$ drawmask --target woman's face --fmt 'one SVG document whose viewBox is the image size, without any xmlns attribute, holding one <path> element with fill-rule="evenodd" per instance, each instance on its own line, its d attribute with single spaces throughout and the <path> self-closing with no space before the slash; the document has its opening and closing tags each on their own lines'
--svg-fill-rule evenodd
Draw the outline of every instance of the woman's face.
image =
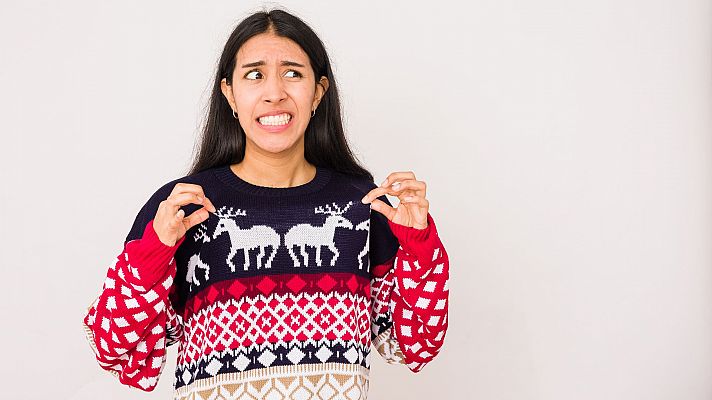
<svg viewBox="0 0 712 400">
<path fill-rule="evenodd" d="M 231 85 L 227 85 L 225 77 L 221 83 L 221 88 L 231 107 L 235 110 L 248 142 L 248 147 L 252 144 L 256 145 L 257 149 L 272 153 L 294 150 L 295 145 L 302 145 L 304 133 L 310 121 L 312 110 L 316 108 L 328 86 L 328 79 L 324 77 L 317 83 L 307 55 L 299 45 L 289 39 L 269 33 L 264 33 L 251 38 L 244 43 L 236 54 L 236 64 Z M 277 113 L 275 116 L 265 119 L 259 118 Z"/>
</svg>

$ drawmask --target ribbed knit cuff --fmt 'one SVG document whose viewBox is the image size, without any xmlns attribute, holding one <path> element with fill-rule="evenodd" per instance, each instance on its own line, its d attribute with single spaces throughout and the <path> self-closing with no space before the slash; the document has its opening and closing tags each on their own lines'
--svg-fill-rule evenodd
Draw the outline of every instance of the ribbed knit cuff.
<svg viewBox="0 0 712 400">
<path fill-rule="evenodd" d="M 141 285 L 148 289 L 156 284 L 158 280 L 165 275 L 170 262 L 178 248 L 185 239 L 185 235 L 178 240 L 172 247 L 164 244 L 157 235 L 153 227 L 153 218 L 147 224 L 140 240 L 132 241 L 127 244 L 127 250 L 130 255 L 130 262 L 133 267 L 137 269 L 140 279 Z"/>
<path fill-rule="evenodd" d="M 403 250 L 412 255 L 416 256 L 422 266 L 429 265 L 432 263 L 432 257 L 435 248 L 442 245 L 436 229 L 435 223 L 430 213 L 427 216 L 428 225 L 423 229 L 419 229 L 398 224 L 388 220 L 391 230 L 398 240 Z"/>
</svg>

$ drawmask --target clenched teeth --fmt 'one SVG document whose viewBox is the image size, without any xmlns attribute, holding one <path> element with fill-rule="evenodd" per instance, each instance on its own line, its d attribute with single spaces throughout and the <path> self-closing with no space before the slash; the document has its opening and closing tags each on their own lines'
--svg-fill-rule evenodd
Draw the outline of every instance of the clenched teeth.
<svg viewBox="0 0 712 400">
<path fill-rule="evenodd" d="M 291 116 L 286 113 L 283 114 L 265 117 L 261 117 L 258 119 L 261 124 L 266 125 L 283 125 L 287 124 L 291 120 Z"/>
</svg>

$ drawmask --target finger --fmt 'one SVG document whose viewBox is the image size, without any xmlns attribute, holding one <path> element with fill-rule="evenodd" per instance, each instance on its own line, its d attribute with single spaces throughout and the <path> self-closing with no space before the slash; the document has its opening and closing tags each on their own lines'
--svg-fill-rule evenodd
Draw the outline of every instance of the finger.
<svg viewBox="0 0 712 400">
<path fill-rule="evenodd" d="M 165 206 L 167 207 L 163 207 L 163 212 L 159 207 L 159 212 L 167 213 L 173 217 L 169 219 L 168 224 L 171 229 L 175 229 L 179 226 L 182 225 L 185 218 L 185 212 L 183 209 L 179 209 L 175 212 L 169 210 L 170 206 Z"/>
<path fill-rule="evenodd" d="M 174 187 L 169 196 L 169 197 L 175 194 L 186 193 L 193 193 L 200 196 L 205 197 L 202 186 L 195 184 L 186 183 L 178 182 Z"/>
<path fill-rule="evenodd" d="M 407 180 L 398 181 L 389 187 L 391 190 L 388 194 L 398 195 L 400 199 L 400 194 L 407 190 L 409 192 L 422 197 L 426 197 L 426 186 L 425 182 L 412 179 L 405 179 Z"/>
<path fill-rule="evenodd" d="M 217 211 L 212 203 L 205 194 L 202 186 L 196 184 L 184 183 L 177 183 L 174 187 L 169 197 L 180 194 L 185 193 L 193 193 L 198 196 L 208 201 L 206 203 L 208 211 L 215 212 Z"/>
<path fill-rule="evenodd" d="M 384 194 L 389 194 L 401 198 L 405 192 L 405 194 L 410 193 L 425 197 L 426 193 L 426 186 L 425 182 L 409 179 L 396 182 L 392 185 L 388 187 L 378 187 L 373 189 L 366 194 L 362 200 L 363 204 L 370 202 L 371 200 Z"/>
<path fill-rule="evenodd" d="M 182 221 L 185 228 L 187 230 L 191 229 L 194 226 L 203 222 L 209 218 L 209 213 L 205 206 L 190 214 L 188 217 L 183 219 Z M 182 209 L 179 211 L 183 211 Z"/>
<path fill-rule="evenodd" d="M 397 197 L 398 197 L 399 201 L 403 202 L 405 197 L 413 197 L 418 196 L 414 191 L 407 189 L 409 190 L 404 190 L 399 193 Z M 419 196 L 419 197 L 423 197 L 421 196 Z"/>
<path fill-rule="evenodd" d="M 385 188 L 377 187 L 365 194 L 361 201 L 364 204 L 370 203 L 372 200 L 384 194 L 388 193 L 389 189 Z"/>
<path fill-rule="evenodd" d="M 392 207 L 386 203 L 378 199 L 374 199 L 371 203 L 371 209 L 372 209 L 386 216 L 388 220 L 392 220 L 396 213 L 396 209 Z"/>
<path fill-rule="evenodd" d="M 410 210 L 410 214 L 412 218 L 413 227 L 420 229 L 427 227 L 427 217 L 429 204 L 428 200 L 418 196 L 405 196 L 403 201 L 401 202 L 404 206 Z"/>
<path fill-rule="evenodd" d="M 366 204 L 371 202 L 372 200 L 385 194 L 387 194 L 391 192 L 391 188 L 377 187 L 368 192 L 362 199 L 362 203 Z"/>
<path fill-rule="evenodd" d="M 384 187 L 389 186 L 394 182 L 398 180 L 407 179 L 416 179 L 415 174 L 411 171 L 397 171 L 399 172 L 394 172 L 388 175 L 385 180 L 381 183 L 380 187 Z"/>
<path fill-rule="evenodd" d="M 403 200 L 400 201 L 407 204 L 413 204 L 418 206 L 422 208 L 427 208 L 429 205 L 429 201 L 426 199 L 422 197 L 418 196 L 404 196 Z"/>
<path fill-rule="evenodd" d="M 172 212 L 177 212 L 177 208 L 189 204 L 195 204 L 204 205 L 205 198 L 200 195 L 190 192 L 186 192 L 184 193 L 170 195 L 166 200 L 166 201 Z"/>
<path fill-rule="evenodd" d="M 214 213 L 217 211 L 216 208 L 208 197 L 205 197 L 204 207 L 210 212 Z"/>
</svg>

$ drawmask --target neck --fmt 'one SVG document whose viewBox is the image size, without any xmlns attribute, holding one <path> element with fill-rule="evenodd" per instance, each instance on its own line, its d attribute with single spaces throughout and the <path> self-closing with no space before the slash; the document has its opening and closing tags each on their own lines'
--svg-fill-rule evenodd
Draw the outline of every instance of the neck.
<svg viewBox="0 0 712 400">
<path fill-rule="evenodd" d="M 305 160 L 303 153 L 297 154 L 293 154 L 286 157 L 265 156 L 252 152 L 246 151 L 245 156 L 241 162 L 230 166 L 233 172 L 242 179 L 255 185 L 268 187 L 283 188 L 297 186 L 310 182 L 316 176 L 316 167 Z"/>
</svg>

